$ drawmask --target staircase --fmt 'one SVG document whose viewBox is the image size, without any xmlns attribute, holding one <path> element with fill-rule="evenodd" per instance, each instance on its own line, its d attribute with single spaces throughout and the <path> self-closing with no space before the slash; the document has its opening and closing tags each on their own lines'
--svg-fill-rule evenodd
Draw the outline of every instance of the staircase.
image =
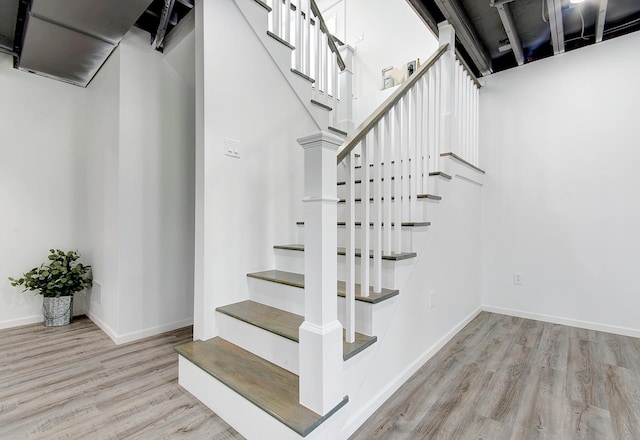
<svg viewBox="0 0 640 440">
<path fill-rule="evenodd" d="M 298 243 L 273 245 L 275 266 L 247 274 L 249 298 L 216 308 L 217 337 L 179 345 L 179 383 L 248 439 L 342 439 L 347 437 L 453 335 L 480 311 L 462 305 L 476 280 L 457 279 L 450 269 L 465 259 L 465 248 L 473 243 L 478 222 L 479 198 L 484 172 L 470 161 L 476 161 L 473 112 L 462 104 L 473 104 L 473 94 L 462 95 L 461 90 L 471 90 L 462 67 L 453 60 L 453 32 L 448 26 L 441 29 L 442 48 L 357 129 L 350 128 L 349 116 L 338 109 L 348 101 L 331 86 L 348 83 L 346 74 L 336 73 L 341 64 L 314 2 L 235 0 L 247 21 L 318 125 L 320 132 L 298 140 L 305 151 L 305 216 L 295 226 L 298 230 Z M 314 41 L 325 44 L 312 55 L 295 51 L 293 47 L 313 46 Z M 334 67 L 325 69 L 315 59 L 330 59 Z M 455 144 L 464 145 L 455 154 L 442 149 Z"/>
<path fill-rule="evenodd" d="M 354 128 L 351 120 L 352 68 L 353 49 L 347 46 L 337 47 L 334 38 L 330 35 L 314 0 L 287 1 L 235 0 L 237 6 L 257 36 L 318 126 L 318 130 L 328 130 L 339 135 L 346 136 L 348 130 Z"/>
</svg>

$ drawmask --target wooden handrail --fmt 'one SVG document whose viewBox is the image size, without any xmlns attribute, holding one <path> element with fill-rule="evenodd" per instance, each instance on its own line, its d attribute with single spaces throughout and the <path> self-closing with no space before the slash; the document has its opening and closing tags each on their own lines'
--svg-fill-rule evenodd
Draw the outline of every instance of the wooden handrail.
<svg viewBox="0 0 640 440">
<path fill-rule="evenodd" d="M 389 111 L 422 77 L 441 57 L 448 49 L 449 45 L 445 44 L 438 49 L 435 53 L 388 98 L 358 127 L 355 130 L 345 141 L 339 149 L 337 153 L 337 162 L 339 165 L 367 134 Z"/>
<path fill-rule="evenodd" d="M 323 17 L 315 1 L 316 0 L 310 0 L 310 5 L 313 13 L 316 17 L 319 22 L 321 31 L 327 35 L 327 40 L 331 51 L 336 54 L 336 58 L 338 66 L 341 71 L 345 70 L 346 66 L 344 61 L 338 50 L 331 33 L 329 32 Z"/>
</svg>

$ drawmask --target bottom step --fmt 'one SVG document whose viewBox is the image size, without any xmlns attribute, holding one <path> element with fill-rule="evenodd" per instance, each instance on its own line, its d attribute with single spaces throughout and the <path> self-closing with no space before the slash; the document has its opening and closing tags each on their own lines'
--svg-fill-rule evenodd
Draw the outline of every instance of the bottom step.
<svg viewBox="0 0 640 440">
<path fill-rule="evenodd" d="M 221 338 L 217 337 L 206 341 L 195 341 L 175 347 L 176 352 L 207 373 L 303 437 L 306 436 L 348 402 L 348 396 L 324 417 L 299 404 L 299 391 L 298 376 L 271 363 Z"/>
</svg>

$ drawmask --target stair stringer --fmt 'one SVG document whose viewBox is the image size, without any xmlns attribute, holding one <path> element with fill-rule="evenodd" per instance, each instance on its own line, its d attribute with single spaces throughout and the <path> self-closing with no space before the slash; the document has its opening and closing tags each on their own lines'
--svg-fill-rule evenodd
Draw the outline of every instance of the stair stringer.
<svg viewBox="0 0 640 440">
<path fill-rule="evenodd" d="M 313 92 L 310 81 L 291 71 L 291 49 L 267 34 L 268 24 L 268 11 L 255 0 L 233 0 L 258 39 L 272 58 L 274 62 L 298 97 L 305 108 L 317 125 L 319 130 L 327 130 L 329 126 L 330 116 L 330 111 L 324 108 L 311 103 Z"/>
</svg>

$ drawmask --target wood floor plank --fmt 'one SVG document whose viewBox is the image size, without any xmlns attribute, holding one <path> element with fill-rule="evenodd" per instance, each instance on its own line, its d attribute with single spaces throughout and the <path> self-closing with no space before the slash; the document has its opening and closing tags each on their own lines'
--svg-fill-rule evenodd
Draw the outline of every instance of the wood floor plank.
<svg viewBox="0 0 640 440">
<path fill-rule="evenodd" d="M 613 440 L 640 439 L 640 370 L 615 365 L 622 364 L 634 366 L 640 343 L 638 339 L 488 313 L 481 313 L 428 362 L 353 434 L 351 440 L 388 439 L 531 440 L 565 440 L 584 439 Z M 600 349 L 600 344 L 607 342 L 608 348 Z M 477 402 L 472 397 L 476 395 L 482 396 Z M 490 377 L 489 384 L 482 385 Z"/>
<path fill-rule="evenodd" d="M 593 406 L 603 409 L 608 409 L 608 404 L 603 375 L 602 366 L 605 363 L 598 362 L 597 357 L 598 351 L 594 343 L 585 339 L 574 337 L 569 337 L 569 354 L 567 371 L 566 376 L 566 397 L 570 400 L 579 403 L 586 407 Z"/>
<path fill-rule="evenodd" d="M 640 410 L 637 399 L 639 393 L 632 391 L 634 387 L 639 385 L 628 377 L 621 373 L 622 367 L 609 365 L 605 365 L 604 370 L 606 391 L 608 399 L 612 427 L 618 439 L 640 439 Z"/>
<path fill-rule="evenodd" d="M 177 355 L 173 350 L 174 345 L 192 341 L 192 328 L 185 328 L 120 346 L 116 345 L 87 318 L 79 318 L 67 327 L 46 328 L 39 324 L 0 331 L 0 440 L 61 439 L 175 439 L 243 439 L 238 433 L 177 384 Z"/>
<path fill-rule="evenodd" d="M 545 323 L 540 342 L 535 358 L 535 364 L 557 371 L 566 371 L 569 351 L 569 329 L 565 326 Z"/>
</svg>

